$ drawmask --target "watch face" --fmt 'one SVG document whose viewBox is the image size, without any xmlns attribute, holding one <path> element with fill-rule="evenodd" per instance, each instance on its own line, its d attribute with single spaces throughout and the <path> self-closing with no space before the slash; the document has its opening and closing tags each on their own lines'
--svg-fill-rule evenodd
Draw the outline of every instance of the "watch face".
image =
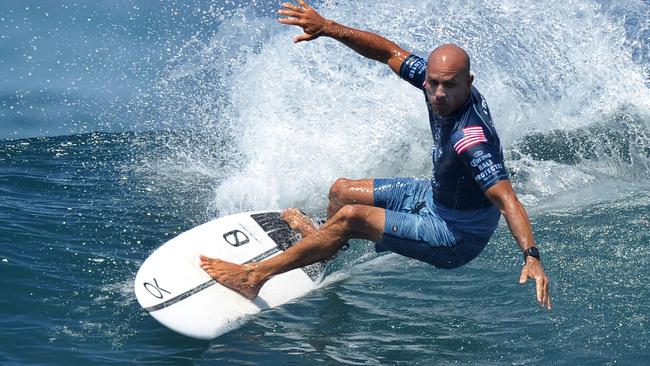
<svg viewBox="0 0 650 366">
<path fill-rule="evenodd" d="M 529 255 L 537 259 L 540 259 L 540 254 L 538 249 L 535 246 L 528 248 L 525 253 L 527 254 L 525 255 Z"/>
</svg>

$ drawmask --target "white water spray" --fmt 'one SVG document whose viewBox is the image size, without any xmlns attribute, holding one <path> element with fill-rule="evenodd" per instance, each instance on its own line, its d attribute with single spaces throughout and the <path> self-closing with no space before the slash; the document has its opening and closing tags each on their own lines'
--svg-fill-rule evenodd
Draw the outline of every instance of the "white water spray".
<svg viewBox="0 0 650 366">
<path fill-rule="evenodd" d="M 241 9 L 231 15 L 201 48 L 192 43 L 191 52 L 181 53 L 158 87 L 168 104 L 165 109 L 172 127 L 209 135 L 220 131 L 233 152 L 219 157 L 235 167 L 216 174 L 213 207 L 222 214 L 245 210 L 298 206 L 311 213 L 324 210 L 328 186 L 338 177 L 430 176 L 430 149 L 431 139 L 422 93 L 394 76 L 386 66 L 365 59 L 330 38 L 297 44 L 291 42 L 300 29 L 281 25 L 272 19 L 253 16 L 251 10 Z M 472 57 L 477 87 L 487 98 L 506 149 L 531 132 L 555 129 L 575 129 L 606 120 L 608 116 L 632 105 L 647 124 L 650 113 L 650 94 L 643 68 L 633 60 L 622 25 L 599 13 L 597 4 L 590 1 L 565 2 L 561 12 L 545 1 L 430 1 L 417 6 L 411 3 L 337 2 L 326 1 L 317 8 L 325 16 L 351 26 L 380 33 L 405 48 L 425 56 L 440 43 L 454 42 L 466 48 Z M 542 196 L 593 182 L 595 177 L 569 166 L 548 173 L 562 175 L 554 185 L 544 181 L 544 167 L 533 164 L 529 171 L 538 177 L 522 184 L 532 184 L 529 195 Z M 202 163 L 203 148 L 187 146 L 198 154 L 184 153 L 177 163 L 185 167 Z M 514 162 L 514 169 L 525 169 L 524 163 Z"/>
</svg>

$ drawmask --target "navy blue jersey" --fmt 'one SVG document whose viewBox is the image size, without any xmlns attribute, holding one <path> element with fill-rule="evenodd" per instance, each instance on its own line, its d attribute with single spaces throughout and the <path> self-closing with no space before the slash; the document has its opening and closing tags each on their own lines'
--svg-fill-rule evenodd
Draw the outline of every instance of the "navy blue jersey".
<svg viewBox="0 0 650 366">
<path fill-rule="evenodd" d="M 432 183 L 433 197 L 436 203 L 448 209 L 457 210 L 473 210 L 487 208 L 492 205 L 485 195 L 485 191 L 498 182 L 509 178 L 504 164 L 500 141 L 491 119 L 487 103 L 480 93 L 472 86 L 470 97 L 465 104 L 451 116 L 441 117 L 434 113 L 425 95 L 433 138 L 433 149 L 432 153 L 433 165 Z M 400 76 L 413 85 L 424 91 L 426 68 L 426 61 L 415 55 L 409 55 L 401 65 Z"/>
</svg>

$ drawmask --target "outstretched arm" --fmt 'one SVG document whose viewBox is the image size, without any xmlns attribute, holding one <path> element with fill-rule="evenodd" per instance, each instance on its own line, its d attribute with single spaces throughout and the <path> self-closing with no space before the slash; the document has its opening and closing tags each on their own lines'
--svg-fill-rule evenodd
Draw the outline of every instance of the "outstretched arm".
<svg viewBox="0 0 650 366">
<path fill-rule="evenodd" d="M 324 18 L 306 3 L 302 0 L 298 0 L 298 6 L 287 2 L 283 3 L 278 13 L 286 17 L 278 19 L 280 23 L 299 26 L 303 29 L 304 33 L 295 37 L 293 42 L 309 41 L 324 36 L 333 38 L 343 43 L 363 56 L 387 64 L 392 71 L 399 75 L 399 70 L 403 61 L 409 56 L 410 52 L 404 50 L 393 42 L 376 34 L 348 27 Z"/>
<path fill-rule="evenodd" d="M 506 220 L 510 230 L 521 250 L 523 251 L 535 245 L 531 225 L 527 214 L 523 206 L 517 197 L 511 185 L 509 180 L 503 180 L 488 189 L 485 193 L 488 198 L 502 213 Z M 540 261 L 530 256 L 528 256 L 522 270 L 519 282 L 523 284 L 530 277 L 536 281 L 536 288 L 537 300 L 541 306 L 551 309 L 551 301 L 549 291 L 549 281 L 545 273 Z"/>
</svg>

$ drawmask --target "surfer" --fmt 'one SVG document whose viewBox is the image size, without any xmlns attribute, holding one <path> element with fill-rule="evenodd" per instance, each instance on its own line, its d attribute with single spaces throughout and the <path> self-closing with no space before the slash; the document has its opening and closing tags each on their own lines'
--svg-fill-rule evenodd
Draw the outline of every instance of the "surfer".
<svg viewBox="0 0 650 366">
<path fill-rule="evenodd" d="M 431 180 L 406 178 L 353 180 L 342 178 L 333 183 L 329 193 L 328 220 L 319 229 L 297 209 L 284 210 L 283 216 L 291 228 L 302 234 L 302 240 L 281 254 L 256 263 L 241 265 L 201 256 L 201 267 L 214 279 L 250 299 L 256 297 L 264 283 L 274 275 L 330 258 L 350 239 L 357 238 L 375 241 L 377 251 L 390 251 L 431 264 L 439 268 L 456 268 L 469 262 L 481 252 L 496 229 L 500 214 L 504 215 L 510 231 L 523 253 L 525 261 L 518 282 L 525 283 L 529 277 L 536 281 L 536 298 L 540 305 L 550 309 L 549 281 L 544 271 L 526 211 L 513 190 L 503 160 L 501 145 L 485 99 L 472 85 L 473 76 L 470 72 L 470 59 L 465 50 L 455 44 L 445 44 L 433 50 L 427 60 L 404 50 L 396 44 L 376 34 L 351 28 L 324 18 L 302 0 L 298 5 L 284 2 L 278 13 L 285 16 L 278 21 L 283 24 L 300 26 L 304 33 L 295 37 L 294 42 L 309 41 L 324 36 L 336 39 L 365 57 L 387 64 L 391 70 L 423 92 L 428 110 L 434 145 L 432 153 L 433 173 Z"/>
</svg>

